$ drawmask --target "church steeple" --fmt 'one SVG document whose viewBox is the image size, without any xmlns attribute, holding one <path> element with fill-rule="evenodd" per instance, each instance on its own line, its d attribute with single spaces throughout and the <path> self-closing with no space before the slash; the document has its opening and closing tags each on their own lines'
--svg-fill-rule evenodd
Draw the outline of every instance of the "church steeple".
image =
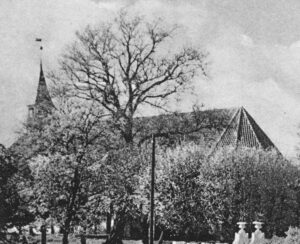
<svg viewBox="0 0 300 244">
<path fill-rule="evenodd" d="M 50 107 L 54 107 L 49 93 L 44 75 L 42 63 L 42 60 L 40 63 L 40 72 L 38 85 L 36 98 L 35 101 L 35 105 L 46 105 Z"/>
<path fill-rule="evenodd" d="M 37 92 L 36 96 L 35 103 L 31 105 L 28 105 L 28 120 L 29 122 L 38 118 L 42 118 L 46 116 L 55 108 L 50 96 L 50 95 L 46 82 L 43 70 L 42 59 L 40 61 L 40 71 L 38 83 Z M 42 50 L 42 47 L 39 49 Z"/>
</svg>

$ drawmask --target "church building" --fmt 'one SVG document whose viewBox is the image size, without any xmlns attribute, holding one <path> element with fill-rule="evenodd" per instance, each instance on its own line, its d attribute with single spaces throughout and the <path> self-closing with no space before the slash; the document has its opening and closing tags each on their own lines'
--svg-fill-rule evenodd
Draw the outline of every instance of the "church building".
<svg viewBox="0 0 300 244">
<path fill-rule="evenodd" d="M 232 109 L 216 109 L 199 111 L 195 114 L 191 113 L 186 113 L 162 115 L 150 117 L 136 118 L 137 124 L 143 124 L 143 129 L 140 135 L 144 136 L 142 133 L 150 134 L 155 133 L 162 134 L 170 132 L 176 137 L 176 141 L 180 140 L 184 137 L 186 141 L 193 141 L 197 143 L 204 138 L 204 142 L 211 150 L 207 153 L 211 155 L 223 148 L 228 147 L 235 149 L 242 147 L 269 150 L 274 150 L 280 153 L 278 149 L 266 134 L 255 121 L 252 116 L 248 113 L 244 107 Z M 35 102 L 34 104 L 28 105 L 28 123 L 44 117 L 52 111 L 55 107 L 52 101 L 47 85 L 43 70 L 42 62 L 40 62 L 40 71 Z M 197 124 L 196 119 L 206 126 L 194 125 Z M 172 131 L 176 126 L 177 130 Z M 180 130 L 180 127 L 185 129 Z"/>
</svg>

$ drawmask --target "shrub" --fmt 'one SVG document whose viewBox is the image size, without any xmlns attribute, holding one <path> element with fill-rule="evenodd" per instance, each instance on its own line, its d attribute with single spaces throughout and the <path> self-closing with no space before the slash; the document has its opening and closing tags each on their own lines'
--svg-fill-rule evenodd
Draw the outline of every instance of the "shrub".
<svg viewBox="0 0 300 244">
<path fill-rule="evenodd" d="M 220 227 L 218 223 L 223 222 L 222 235 L 226 240 L 232 240 L 237 227 L 236 222 L 243 220 L 249 223 L 256 220 L 265 222 L 264 230 L 267 238 L 276 234 L 283 237 L 288 226 L 297 226 L 299 221 L 298 214 L 297 191 L 293 187 L 300 174 L 298 169 L 280 155 L 274 152 L 267 152 L 259 150 L 243 149 L 232 151 L 225 150 L 219 154 L 209 158 L 205 155 L 205 151 L 196 145 L 185 145 L 171 149 L 159 154 L 157 158 L 157 205 L 156 210 L 158 222 L 173 236 L 180 236 L 186 240 L 207 240 L 211 238 L 218 238 Z M 280 239 L 272 239 L 276 243 Z M 252 231 L 249 226 L 247 232 Z"/>
<path fill-rule="evenodd" d="M 272 239 L 268 240 L 266 244 L 283 244 L 284 242 L 284 238 L 283 237 L 279 237 L 275 235 L 275 236 L 272 237 Z"/>
<path fill-rule="evenodd" d="M 287 235 L 285 239 L 284 240 L 283 244 L 299 244 L 300 242 L 300 229 L 296 227 L 290 227 L 288 231 L 286 233 Z"/>
</svg>

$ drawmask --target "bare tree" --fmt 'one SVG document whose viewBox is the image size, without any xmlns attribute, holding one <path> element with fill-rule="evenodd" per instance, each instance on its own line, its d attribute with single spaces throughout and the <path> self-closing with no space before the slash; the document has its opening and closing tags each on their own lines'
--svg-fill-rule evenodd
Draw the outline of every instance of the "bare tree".
<svg viewBox="0 0 300 244">
<path fill-rule="evenodd" d="M 133 117 L 142 106 L 147 104 L 162 109 L 167 98 L 178 91 L 191 81 L 198 71 L 206 76 L 206 54 L 192 48 L 185 48 L 165 54 L 171 44 L 172 36 L 177 27 L 170 28 L 164 27 L 161 19 L 153 23 L 149 23 L 140 17 L 130 17 L 125 13 L 121 12 L 119 16 L 112 22 L 96 28 L 88 27 L 82 32 L 78 32 L 76 41 L 68 49 L 61 61 L 61 67 L 66 79 L 71 81 L 77 91 L 76 95 L 82 98 L 96 101 L 109 112 L 114 122 L 114 127 L 120 132 L 126 143 L 132 143 L 134 138 Z"/>
</svg>

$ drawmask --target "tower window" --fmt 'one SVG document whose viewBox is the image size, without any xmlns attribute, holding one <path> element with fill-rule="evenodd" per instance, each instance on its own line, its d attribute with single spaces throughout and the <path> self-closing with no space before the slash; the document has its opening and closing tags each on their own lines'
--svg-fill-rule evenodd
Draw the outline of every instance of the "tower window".
<svg viewBox="0 0 300 244">
<path fill-rule="evenodd" d="M 31 107 L 29 109 L 29 115 L 28 113 L 29 117 L 29 118 L 33 118 L 34 116 L 34 109 L 35 108 Z"/>
</svg>

